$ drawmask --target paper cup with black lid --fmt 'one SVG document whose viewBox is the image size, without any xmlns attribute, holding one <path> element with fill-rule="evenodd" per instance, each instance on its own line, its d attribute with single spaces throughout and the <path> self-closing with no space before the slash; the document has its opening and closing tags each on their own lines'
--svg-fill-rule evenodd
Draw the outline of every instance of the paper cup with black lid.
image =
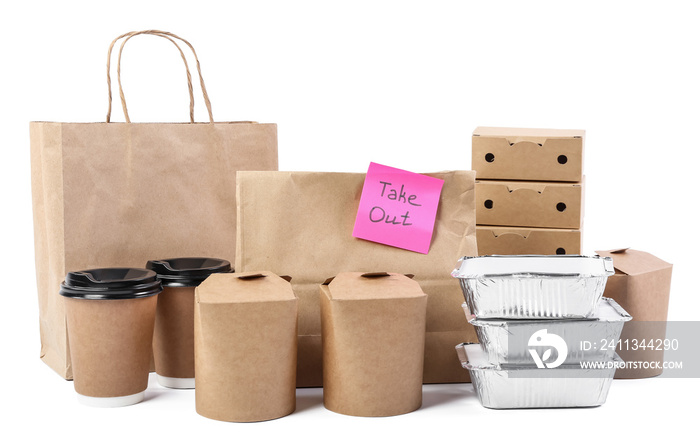
<svg viewBox="0 0 700 436">
<path fill-rule="evenodd" d="M 73 367 L 74 386 L 80 403 L 100 407 L 119 407 L 137 403 L 143 400 L 148 381 L 157 296 L 163 289 L 154 271 L 135 268 L 103 268 L 69 272 L 61 285 L 60 294 L 65 297 L 65 308 L 71 359 Z"/>
<path fill-rule="evenodd" d="M 212 274 L 232 272 L 230 262 L 222 259 L 197 257 L 186 257 L 148 261 L 146 268 L 154 271 L 162 282 L 163 292 L 159 295 L 157 304 L 153 346 L 153 352 L 158 383 L 168 388 L 190 389 L 195 387 L 194 348 L 194 289 Z"/>
</svg>

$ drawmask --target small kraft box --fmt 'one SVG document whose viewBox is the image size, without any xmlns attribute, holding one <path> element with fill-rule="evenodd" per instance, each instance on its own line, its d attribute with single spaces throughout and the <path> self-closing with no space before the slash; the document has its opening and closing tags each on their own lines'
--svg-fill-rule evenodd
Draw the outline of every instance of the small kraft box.
<svg viewBox="0 0 700 436">
<path fill-rule="evenodd" d="M 270 420 L 291 414 L 296 406 L 297 299 L 287 278 L 278 276 L 268 271 L 212 275 L 195 289 L 195 394 L 196 410 L 200 415 L 221 421 L 246 422 Z"/>
<path fill-rule="evenodd" d="M 604 296 L 613 299 L 632 316 L 632 321 L 626 323 L 621 334 L 617 352 L 625 362 L 663 362 L 663 347 L 651 346 L 650 341 L 654 344 L 662 344 L 666 338 L 666 325 L 672 273 L 672 265 L 646 252 L 629 249 L 618 249 L 606 251 L 596 251 L 599 256 L 612 257 L 615 274 L 607 279 Z M 643 378 L 657 376 L 663 372 L 663 368 L 650 365 L 645 368 L 643 364 L 636 367 L 617 368 L 614 378 Z"/>
<path fill-rule="evenodd" d="M 422 405 L 422 387 L 427 296 L 418 283 L 408 276 L 392 273 L 372 273 L 346 272 L 328 280 L 320 286 L 323 356 L 324 405 L 329 410 L 346 415 L 371 417 L 399 415 L 417 410 Z"/>
<path fill-rule="evenodd" d="M 550 255 L 581 254 L 581 231 L 577 229 L 563 229 L 539 228 L 485 226 L 476 226 L 479 256 L 490 255 L 520 255 L 537 254 Z"/>
<path fill-rule="evenodd" d="M 544 129 L 489 127 L 478 127 L 473 131 L 472 144 L 472 169 L 476 171 L 478 179 L 538 180 L 542 181 L 581 182 L 583 175 L 583 155 L 585 135 L 585 130 Z"/>
<path fill-rule="evenodd" d="M 475 185 L 476 199 L 476 216 L 477 224 L 482 225 L 576 229 L 582 228 L 583 212 L 583 183 L 549 183 L 507 181 L 477 180 Z"/>
</svg>

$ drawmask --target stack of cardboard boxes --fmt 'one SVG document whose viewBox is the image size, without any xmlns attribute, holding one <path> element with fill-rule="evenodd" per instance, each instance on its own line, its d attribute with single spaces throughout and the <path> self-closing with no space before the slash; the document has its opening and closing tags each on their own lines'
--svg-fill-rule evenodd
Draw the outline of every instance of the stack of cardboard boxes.
<svg viewBox="0 0 700 436">
<path fill-rule="evenodd" d="M 516 255 L 523 254 L 580 254 L 581 246 L 584 188 L 583 164 L 584 130 L 477 127 L 472 136 L 472 169 L 476 171 L 476 215 L 478 251 L 479 255 L 504 254 Z"/>
</svg>

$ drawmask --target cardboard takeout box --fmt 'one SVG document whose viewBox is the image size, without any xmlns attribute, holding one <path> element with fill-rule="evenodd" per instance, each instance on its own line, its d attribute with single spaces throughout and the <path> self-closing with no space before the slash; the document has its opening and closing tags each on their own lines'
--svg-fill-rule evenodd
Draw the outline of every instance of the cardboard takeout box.
<svg viewBox="0 0 700 436">
<path fill-rule="evenodd" d="M 515 255 L 538 254 L 544 255 L 565 254 L 581 254 L 581 231 L 577 229 L 563 229 L 541 228 L 486 226 L 477 226 L 477 243 L 479 255 Z"/>
<path fill-rule="evenodd" d="M 621 344 L 617 352 L 624 361 L 635 361 L 658 362 L 663 361 L 663 349 L 647 347 L 633 349 L 629 345 L 631 341 L 663 341 L 666 337 L 666 325 L 672 273 L 672 265 L 646 252 L 629 249 L 620 249 L 605 251 L 597 251 L 598 255 L 612 257 L 615 274 L 607 279 L 604 296 L 614 299 L 620 305 L 634 318 L 624 325 L 620 338 Z M 616 371 L 615 378 L 642 378 L 655 376 L 663 373 L 663 368 L 621 368 Z"/>
<path fill-rule="evenodd" d="M 584 130 L 541 129 L 521 128 L 477 127 L 473 133 L 472 142 L 472 169 L 476 171 L 479 179 L 533 180 L 579 182 L 583 177 L 583 155 L 585 134 Z"/>
<path fill-rule="evenodd" d="M 297 316 L 297 299 L 288 281 L 268 271 L 258 271 L 245 273 L 213 274 L 197 287 L 195 293 L 195 357 L 196 409 L 199 414 L 209 418 L 225 421 L 247 422 L 268 420 L 284 416 L 294 412 L 296 405 Z"/>
<path fill-rule="evenodd" d="M 583 213 L 583 183 L 524 182 L 504 181 L 478 180 L 475 185 L 476 201 L 476 221 L 478 225 L 512 226 L 529 227 L 578 229 L 582 227 Z"/>
<path fill-rule="evenodd" d="M 417 282 L 406 276 L 393 273 L 380 273 L 368 274 L 348 272 L 339 274 L 320 286 L 324 372 L 323 376 L 324 394 L 324 405 L 330 410 L 344 414 L 358 416 L 391 416 L 410 412 L 420 408 L 422 400 L 423 364 L 427 302 L 428 298 Z"/>
</svg>

